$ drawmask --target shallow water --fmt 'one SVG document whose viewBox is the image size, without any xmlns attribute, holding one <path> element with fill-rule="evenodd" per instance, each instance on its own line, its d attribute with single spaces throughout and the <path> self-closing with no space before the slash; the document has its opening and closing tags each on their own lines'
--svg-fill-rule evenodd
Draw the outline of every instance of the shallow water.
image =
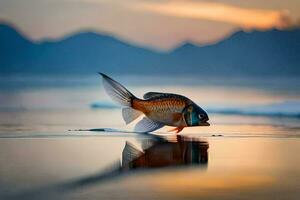
<svg viewBox="0 0 300 200">
<path fill-rule="evenodd" d="M 201 138 L 209 144 L 207 162 L 190 165 L 176 165 L 160 168 L 139 168 L 115 174 L 109 172 L 115 170 L 114 165 L 120 161 L 122 151 L 125 145 L 125 141 L 130 141 L 140 150 L 139 142 L 147 139 L 146 137 L 122 136 L 116 137 L 106 136 L 73 138 L 21 139 L 0 139 L 0 154 L 1 166 L 0 170 L 2 194 L 6 194 L 8 199 L 107 199 L 197 199 L 201 197 L 208 199 L 298 199 L 300 195 L 299 187 L 300 171 L 299 167 L 300 161 L 298 154 L 300 150 L 300 139 L 288 138 Z M 175 155 L 175 150 L 169 150 L 167 155 L 165 150 L 160 149 L 155 157 L 170 155 Z M 109 174 L 107 178 L 102 178 L 103 174 Z"/>
<path fill-rule="evenodd" d="M 93 77 L 70 77 L 42 78 L 22 77 L 1 79 L 0 96 L 0 198 L 9 199 L 188 199 L 300 199 L 300 156 L 300 118 L 296 116 L 300 111 L 300 100 L 299 81 L 257 80 L 217 80 L 210 79 L 202 80 L 188 78 L 170 79 L 144 79 L 120 77 L 121 81 L 137 96 L 142 96 L 144 92 L 153 91 L 173 92 L 186 95 L 208 111 L 211 127 L 185 128 L 181 135 L 208 143 L 207 162 L 184 165 L 173 157 L 179 153 L 173 136 L 167 132 L 171 127 L 162 128 L 158 133 L 171 141 L 171 150 L 159 150 L 154 158 L 170 159 L 171 154 L 173 165 L 144 168 L 119 172 L 120 162 L 123 158 L 122 153 L 127 141 L 131 143 L 139 150 L 143 150 L 144 144 L 158 137 L 130 133 L 134 125 L 125 126 L 121 116 L 121 109 L 113 104 L 103 91 L 100 79 Z M 103 129 L 108 131 L 74 131 L 80 129 Z M 189 155 L 195 155 L 195 150 Z M 148 163 L 153 163 L 151 158 Z"/>
</svg>

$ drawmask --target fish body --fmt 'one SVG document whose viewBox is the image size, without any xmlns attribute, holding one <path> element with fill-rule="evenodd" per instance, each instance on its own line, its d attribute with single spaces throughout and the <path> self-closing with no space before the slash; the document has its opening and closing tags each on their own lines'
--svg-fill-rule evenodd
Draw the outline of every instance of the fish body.
<svg viewBox="0 0 300 200">
<path fill-rule="evenodd" d="M 135 126 L 135 131 L 142 132 L 150 132 L 159 129 L 166 125 L 176 127 L 175 131 L 180 132 L 184 127 L 197 126 L 210 126 L 207 122 L 209 119 L 207 113 L 200 107 L 191 100 L 184 96 L 176 94 L 155 92 L 149 92 L 144 95 L 142 99 L 136 97 L 131 93 L 123 86 L 106 75 L 101 73 L 103 79 L 103 83 L 106 90 L 109 96 L 124 106 L 123 111 L 122 109 L 123 118 L 127 124 L 133 121 L 137 118 L 142 114 L 146 116 Z"/>
<path fill-rule="evenodd" d="M 188 126 L 185 122 L 182 112 L 186 106 L 192 103 L 190 100 L 182 96 L 173 94 L 164 94 L 166 95 L 159 96 L 155 96 L 151 98 L 142 100 L 140 99 L 135 99 L 134 98 L 132 107 L 142 112 L 149 118 L 153 120 L 155 120 L 165 124 L 165 125 L 179 127 L 184 127 Z"/>
</svg>

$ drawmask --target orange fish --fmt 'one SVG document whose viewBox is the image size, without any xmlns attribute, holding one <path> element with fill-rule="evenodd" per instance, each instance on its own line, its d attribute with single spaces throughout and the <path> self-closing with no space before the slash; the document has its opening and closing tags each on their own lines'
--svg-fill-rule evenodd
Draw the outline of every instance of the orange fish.
<svg viewBox="0 0 300 200">
<path fill-rule="evenodd" d="M 123 106 L 122 113 L 123 118 L 127 125 L 143 114 L 145 115 L 143 119 L 136 124 L 134 131 L 139 132 L 151 132 L 161 128 L 166 125 L 176 127 L 176 128 L 169 131 L 175 131 L 178 133 L 186 127 L 197 126 L 207 126 L 211 125 L 207 122 L 209 119 L 207 113 L 202 108 L 186 97 L 176 94 L 153 92 L 149 92 L 144 95 L 142 99 L 136 97 L 123 86 L 103 73 L 99 73 L 103 78 L 103 85 L 108 95 L 114 100 Z"/>
</svg>

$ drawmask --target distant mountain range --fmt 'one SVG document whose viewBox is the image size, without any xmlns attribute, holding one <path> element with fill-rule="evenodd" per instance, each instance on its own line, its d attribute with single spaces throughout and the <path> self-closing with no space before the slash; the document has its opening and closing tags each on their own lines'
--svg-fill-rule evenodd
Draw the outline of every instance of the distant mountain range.
<svg viewBox="0 0 300 200">
<path fill-rule="evenodd" d="M 118 39 L 110 36 L 92 32 L 80 32 L 56 41 L 33 42 L 27 38 L 11 26 L 4 24 L 0 24 L 0 74 L 29 73 L 50 73 L 54 74 L 58 73 L 62 74 L 67 73 L 71 74 L 100 72 L 111 73 L 162 74 L 177 75 L 181 73 L 199 75 L 213 75 L 220 76 L 243 75 L 262 76 L 266 75 L 287 76 L 293 75 L 300 76 L 300 29 L 284 30 L 254 31 L 250 32 L 238 31 L 221 41 L 214 44 L 201 46 L 191 43 L 184 43 L 183 45 L 168 52 L 160 52 L 132 45 Z"/>
</svg>

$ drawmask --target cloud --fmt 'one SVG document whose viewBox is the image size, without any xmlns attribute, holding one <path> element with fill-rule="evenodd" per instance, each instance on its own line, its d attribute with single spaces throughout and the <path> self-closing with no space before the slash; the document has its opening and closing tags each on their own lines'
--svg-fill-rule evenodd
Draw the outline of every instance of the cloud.
<svg viewBox="0 0 300 200">
<path fill-rule="evenodd" d="M 154 13 L 164 15 L 183 18 L 199 19 L 215 21 L 221 22 L 228 23 L 239 26 L 246 29 L 250 29 L 254 28 L 259 29 L 267 29 L 275 27 L 278 28 L 286 28 L 293 25 L 293 21 L 288 11 L 286 10 L 257 9 L 253 8 L 245 8 L 222 3 L 214 2 L 206 2 L 184 1 L 177 0 L 173 1 L 164 1 L 160 2 L 156 1 L 152 1 L 139 3 L 134 6 L 134 8 L 141 11 Z"/>
</svg>

